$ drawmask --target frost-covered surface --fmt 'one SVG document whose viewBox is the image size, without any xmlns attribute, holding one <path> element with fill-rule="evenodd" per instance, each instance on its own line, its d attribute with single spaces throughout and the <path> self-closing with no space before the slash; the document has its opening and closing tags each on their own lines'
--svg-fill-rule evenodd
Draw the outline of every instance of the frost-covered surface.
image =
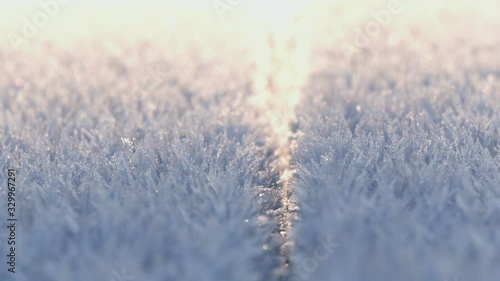
<svg viewBox="0 0 500 281">
<path fill-rule="evenodd" d="M 296 62 L 287 50 L 309 43 L 298 30 L 290 30 L 290 39 L 268 36 L 265 22 L 250 24 L 243 29 L 229 21 L 212 26 L 197 17 L 189 28 L 181 25 L 166 35 L 139 40 L 147 30 L 138 28 L 115 37 L 107 33 L 85 37 L 84 44 L 41 43 L 46 30 L 40 32 L 29 50 L 15 53 L 3 44 L 0 48 L 0 169 L 18 169 L 18 250 L 17 281 L 111 280 L 242 281 L 304 280 L 333 281 L 497 281 L 500 274 L 500 152 L 500 66 L 498 25 L 480 23 L 467 14 L 409 27 L 401 24 L 402 14 L 368 46 L 348 59 L 339 47 L 352 28 L 340 19 L 346 10 L 324 9 L 323 18 L 311 16 L 311 35 L 311 63 L 300 51 Z M 286 86 L 303 87 L 296 110 L 287 113 Z M 299 209 L 290 234 L 280 239 L 277 231 L 288 228 L 280 219 L 293 217 L 293 204 L 286 206 L 289 193 Z M 258 98 L 256 78 L 269 90 L 269 100 Z M 280 182 L 293 167 L 297 171 L 284 193 Z M 307 65 L 312 72 L 305 86 L 297 76 L 306 77 L 299 65 Z M 0 255 L 5 251 L 5 231 L 0 231 Z M 10 277 L 1 261 L 0 281 Z M 6 189 L 0 185 L 0 202 L 6 202 Z M 356 4 L 350 8 L 354 14 L 365 13 Z M 292 149 L 291 168 L 285 154 Z M 232 10 L 234 20 L 244 8 Z M 0 220 L 5 221 L 5 212 L 0 210 Z M 1 172 L 0 181 L 4 183 L 6 174 Z M 287 122 L 294 122 L 287 133 Z"/>
<path fill-rule="evenodd" d="M 294 280 L 383 281 L 418 280 L 438 281 L 451 280 L 471 280 L 494 281 L 500 277 L 500 155 L 500 63 L 498 34 L 490 33 L 489 43 L 474 41 L 466 32 L 451 40 L 432 37 L 417 28 L 413 34 L 392 45 L 381 39 L 347 61 L 341 52 L 329 50 L 318 56 L 325 67 L 317 68 L 304 92 L 303 103 L 297 110 L 301 134 L 293 158 L 298 170 L 294 184 L 296 200 L 300 209 L 293 231 L 295 249 L 292 259 Z M 329 254 L 318 241 L 329 238 L 335 245 Z"/>
<path fill-rule="evenodd" d="M 123 52 L 119 59 L 102 44 L 84 45 L 70 53 L 47 47 L 28 53 L 7 52 L 1 63 L 5 70 L 0 79 L 1 112 L 0 117 L 0 168 L 17 168 L 18 245 L 17 280 L 41 281 L 96 280 L 151 280 L 268 280 L 279 262 L 279 257 L 273 253 L 279 245 L 272 237 L 276 223 L 265 212 L 279 207 L 279 200 L 271 186 L 278 176 L 271 151 L 262 128 L 254 122 L 257 112 L 249 106 L 248 65 L 237 68 L 222 60 L 238 61 L 228 56 L 215 60 L 198 56 L 175 57 L 145 43 L 129 46 L 117 42 Z M 7 280 L 8 274 L 2 261 L 0 280 Z M 1 201 L 6 203 L 6 191 L 2 188 Z M 7 245 L 3 230 L 0 244 Z M 179 47 L 170 46 L 175 51 L 186 52 Z M 0 178 L 4 183 L 6 175 L 2 171 Z"/>
</svg>

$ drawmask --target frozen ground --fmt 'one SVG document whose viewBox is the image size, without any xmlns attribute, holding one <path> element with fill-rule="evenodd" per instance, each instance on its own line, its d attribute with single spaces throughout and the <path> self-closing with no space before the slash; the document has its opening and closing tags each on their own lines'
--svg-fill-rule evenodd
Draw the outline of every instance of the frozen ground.
<svg viewBox="0 0 500 281">
<path fill-rule="evenodd" d="M 41 51 L 51 63 L 38 62 L 42 57 L 18 55 L 1 62 L 6 66 L 7 76 L 0 77 L 2 90 L 2 132 L 1 145 L 2 169 L 15 166 L 18 171 L 18 209 L 20 222 L 18 280 L 110 280 L 115 272 L 121 274 L 123 269 L 136 280 L 268 280 L 272 270 L 281 262 L 274 252 L 279 245 L 272 237 L 276 224 L 265 218 L 265 211 L 278 208 L 280 196 L 274 196 L 271 186 L 278 176 L 270 146 L 266 146 L 264 129 L 254 122 L 256 112 L 248 107 L 249 87 L 245 69 L 230 73 L 219 65 L 223 62 L 200 58 L 198 63 L 187 63 L 181 59 L 161 58 L 159 50 L 146 46 L 133 46 L 125 60 L 121 60 L 94 46 L 81 47 L 77 54 L 67 53 L 50 56 L 49 48 Z M 144 56 L 152 56 L 153 64 L 146 63 Z M 225 85 L 221 90 L 213 82 Z M 1 274 L 6 281 L 6 269 Z"/>
<path fill-rule="evenodd" d="M 189 34 L 194 40 L 124 40 L 106 35 L 70 48 L 51 43 L 39 44 L 28 51 L 14 52 L 5 44 L 0 49 L 0 167 L 18 169 L 18 259 L 16 281 L 114 280 L 237 281 L 301 280 L 364 281 L 496 281 L 500 275 L 500 84 L 499 25 L 472 15 L 449 15 L 426 24 L 412 25 L 396 21 L 381 33 L 381 37 L 347 58 L 340 41 L 352 42 L 336 32 L 344 27 L 333 10 L 324 10 L 325 21 L 318 19 L 308 56 L 279 45 L 262 34 L 243 36 L 237 28 L 207 34 L 201 25 L 171 32 L 174 39 Z M 291 32 L 282 38 L 295 38 L 293 46 L 304 44 L 303 34 Z M 281 79 L 282 74 L 297 78 L 307 64 L 307 79 Z M 0 255 L 4 256 L 6 232 L 0 232 Z M 13 278 L 0 263 L 0 281 Z M 6 202 L 5 186 L 0 187 L 0 202 Z M 6 182 L 6 172 L 0 173 L 1 182 Z M 0 211 L 0 220 L 5 221 L 6 212 Z M 255 81 L 269 81 L 263 87 Z"/>
<path fill-rule="evenodd" d="M 499 280 L 500 238 L 496 230 L 500 225 L 500 137 L 500 96 L 498 44 L 478 46 L 459 38 L 452 42 L 454 48 L 438 42 L 426 41 L 422 35 L 416 34 L 410 41 L 404 40 L 392 47 L 373 47 L 347 63 L 342 63 L 342 52 L 328 52 L 323 58 L 328 66 L 316 70 L 304 92 L 304 102 L 297 110 L 301 135 L 292 158 L 297 170 L 294 188 L 300 211 L 293 233 L 296 249 L 292 260 L 298 279 L 319 280 Z M 314 257 L 320 240 L 329 238 L 336 246 L 326 261 Z M 428 54 L 422 61 L 422 53 Z"/>
</svg>

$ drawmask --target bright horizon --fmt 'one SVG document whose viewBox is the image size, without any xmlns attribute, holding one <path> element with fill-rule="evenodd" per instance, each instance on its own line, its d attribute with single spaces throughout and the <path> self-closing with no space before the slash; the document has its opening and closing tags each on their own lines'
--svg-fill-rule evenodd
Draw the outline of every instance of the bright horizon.
<svg viewBox="0 0 500 281">
<path fill-rule="evenodd" d="M 377 11 L 385 7 L 390 1 L 349 1 L 351 5 L 347 8 L 342 5 L 345 1 L 276 1 L 270 2 L 262 0 L 252 1 L 248 0 L 234 1 L 219 0 L 199 1 L 194 0 L 182 1 L 127 1 L 108 0 L 101 1 L 65 0 L 68 4 L 61 4 L 53 16 L 49 16 L 48 23 L 40 27 L 34 42 L 47 40 L 58 41 L 69 41 L 107 34 L 114 34 L 123 37 L 156 37 L 160 34 L 168 34 L 175 30 L 182 35 L 184 26 L 189 25 L 198 30 L 206 30 L 202 33 L 208 36 L 228 30 L 240 29 L 248 33 L 261 32 L 262 27 L 279 24 L 293 15 L 302 16 L 308 14 L 312 24 L 320 25 L 322 21 L 339 21 L 339 25 L 350 24 L 370 19 L 370 11 Z M 404 16 L 395 18 L 391 28 L 395 29 L 409 23 L 425 22 L 434 17 L 441 17 L 443 9 L 452 14 L 464 14 L 463 21 L 468 22 L 467 14 L 478 14 L 484 20 L 493 19 L 500 14 L 500 4 L 494 0 L 471 1 L 440 1 L 436 3 L 429 1 L 421 1 L 417 4 L 406 0 L 400 0 L 401 4 L 404 8 Z M 25 18 L 33 24 L 33 16 L 42 9 L 39 3 L 47 3 L 51 0 L 23 0 L 19 1 L 5 0 L 0 3 L 0 44 L 11 44 L 9 37 L 13 34 L 22 35 L 22 28 L 26 25 Z M 324 10 L 337 9 L 342 19 L 330 17 Z M 232 7 L 227 3 L 235 3 Z M 189 33 L 182 36 L 190 37 Z M 421 18 L 422 13 L 427 18 Z M 358 7 L 352 3 L 359 3 Z"/>
</svg>

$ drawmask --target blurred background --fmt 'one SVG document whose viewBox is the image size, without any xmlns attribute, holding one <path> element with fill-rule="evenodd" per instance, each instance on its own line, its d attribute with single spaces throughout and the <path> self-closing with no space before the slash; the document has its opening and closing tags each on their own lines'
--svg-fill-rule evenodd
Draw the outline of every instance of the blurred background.
<svg viewBox="0 0 500 281">
<path fill-rule="evenodd" d="M 159 1 L 150 0 L 142 1 L 129 0 L 125 1 L 111 0 L 98 1 L 70 0 L 1 0 L 0 5 L 0 30 L 2 34 L 0 44 L 12 44 L 12 34 L 23 36 L 23 29 L 26 24 L 25 19 L 34 24 L 38 30 L 33 38 L 29 40 L 29 45 L 40 43 L 48 40 L 61 43 L 67 43 L 92 37 L 106 38 L 115 36 L 128 39 L 143 38 L 160 42 L 173 37 L 177 40 L 185 40 L 198 36 L 209 36 L 230 30 L 239 29 L 238 37 L 246 37 L 261 33 L 263 27 L 285 22 L 287 18 L 299 16 L 305 17 L 314 30 L 328 28 L 336 28 L 327 34 L 321 32 L 315 39 L 329 40 L 350 35 L 355 23 L 372 19 L 371 13 L 385 8 L 391 1 L 386 0 L 324 1 L 311 1 L 295 0 L 291 1 L 237 0 L 197 0 L 177 1 L 173 0 Z M 446 22 L 452 18 L 455 25 L 460 27 L 460 32 L 473 32 L 481 34 L 481 30 L 463 30 L 464 26 L 470 26 L 472 20 L 492 21 L 500 16 L 500 4 L 493 0 L 468 1 L 462 0 L 433 1 L 429 0 L 419 1 L 400 0 L 402 10 L 401 15 L 393 18 L 390 25 L 391 29 L 400 28 L 409 23 L 426 24 L 438 18 L 438 22 Z M 425 31 L 432 32 L 453 33 L 452 29 L 440 30 L 439 26 L 433 26 Z M 51 14 L 46 20 L 39 12 L 49 8 Z"/>
</svg>

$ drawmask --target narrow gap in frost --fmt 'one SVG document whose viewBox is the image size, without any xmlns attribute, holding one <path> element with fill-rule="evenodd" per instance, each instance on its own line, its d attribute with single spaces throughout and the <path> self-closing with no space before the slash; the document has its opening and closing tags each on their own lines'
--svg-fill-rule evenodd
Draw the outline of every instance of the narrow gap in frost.
<svg viewBox="0 0 500 281">
<path fill-rule="evenodd" d="M 283 22 L 273 25 L 272 30 L 267 33 L 267 37 L 262 47 L 257 49 L 256 58 L 257 75 L 254 84 L 255 95 L 253 101 L 261 114 L 262 122 L 270 129 L 269 136 L 271 145 L 275 148 L 275 155 L 278 159 L 280 176 L 277 182 L 273 183 L 271 187 L 280 189 L 280 207 L 272 213 L 279 221 L 278 231 L 282 242 L 279 253 L 285 258 L 281 268 L 277 269 L 280 279 L 286 279 L 291 267 L 289 256 L 290 247 L 294 244 L 289 235 L 292 222 L 296 215 L 297 207 L 291 198 L 292 192 L 290 183 L 295 173 L 291 160 L 291 153 L 298 131 L 298 126 L 295 114 L 295 109 L 301 98 L 301 89 L 308 79 L 308 73 L 309 45 L 304 24 L 296 18 L 291 22 Z"/>
</svg>

